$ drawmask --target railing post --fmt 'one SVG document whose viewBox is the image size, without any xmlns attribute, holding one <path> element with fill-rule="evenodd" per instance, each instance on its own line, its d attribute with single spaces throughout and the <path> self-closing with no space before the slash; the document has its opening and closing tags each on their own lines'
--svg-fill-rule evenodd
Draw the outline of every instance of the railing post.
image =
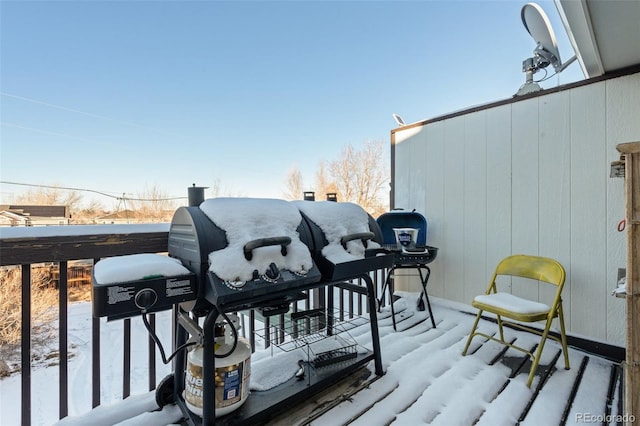
<svg viewBox="0 0 640 426">
<path fill-rule="evenodd" d="M 68 323 L 68 284 L 67 261 L 61 261 L 59 264 L 59 361 L 59 418 L 62 419 L 68 415 Z"/>
<path fill-rule="evenodd" d="M 148 353 L 149 373 L 148 390 L 151 391 L 156 388 L 156 347 L 155 343 L 152 337 L 149 334 L 148 341 Z M 150 327 L 155 333 L 156 329 L 156 315 L 152 313 L 149 316 Z"/>
<path fill-rule="evenodd" d="M 123 399 L 129 398 L 130 394 L 131 362 L 131 318 L 125 318 L 123 322 L 124 333 L 123 356 Z"/>
<path fill-rule="evenodd" d="M 100 367 L 100 319 L 92 316 L 92 408 L 99 406 L 101 401 L 100 388 L 101 390 Z"/>
<path fill-rule="evenodd" d="M 21 423 L 26 426 L 31 424 L 31 264 L 23 264 L 21 277 L 22 281 L 22 288 L 21 296 L 22 300 L 21 321 L 21 383 Z"/>
</svg>

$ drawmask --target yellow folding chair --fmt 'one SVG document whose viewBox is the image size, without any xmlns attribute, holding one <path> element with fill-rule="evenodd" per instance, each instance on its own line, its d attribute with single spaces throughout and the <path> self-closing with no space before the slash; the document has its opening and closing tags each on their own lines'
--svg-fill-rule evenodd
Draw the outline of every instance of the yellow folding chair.
<svg viewBox="0 0 640 426">
<path fill-rule="evenodd" d="M 561 295 L 565 279 L 565 271 L 562 265 L 554 259 L 544 257 L 524 255 L 512 255 L 502 260 L 498 265 L 485 294 L 476 296 L 471 304 L 479 310 L 462 355 L 466 355 L 473 337 L 480 336 L 503 344 L 528 354 L 532 360 L 532 364 L 527 384 L 530 387 L 541 357 L 547 336 L 561 343 L 564 355 L 565 369 L 570 369 L 567 347 Z M 498 291 L 496 281 L 497 276 L 504 276 L 521 277 L 543 283 L 547 283 L 557 286 L 551 306 L 537 301 L 530 300 L 507 293 Z M 503 332 L 503 323 L 540 335 L 541 339 L 535 353 L 506 341 Z M 494 313 L 497 317 L 500 339 L 476 330 L 483 311 Z M 552 322 L 557 316 L 561 333 L 560 339 L 553 335 L 549 335 Z M 546 320 L 544 332 L 521 323 L 532 323 Z M 512 321 L 503 321 L 504 317 Z"/>
</svg>

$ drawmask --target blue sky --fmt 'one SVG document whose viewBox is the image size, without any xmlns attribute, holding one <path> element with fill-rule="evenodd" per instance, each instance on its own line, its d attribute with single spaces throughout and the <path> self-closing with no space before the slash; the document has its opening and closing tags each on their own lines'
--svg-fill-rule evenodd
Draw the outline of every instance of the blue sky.
<svg viewBox="0 0 640 426">
<path fill-rule="evenodd" d="M 399 113 L 408 124 L 479 104 L 510 98 L 526 79 L 520 68 L 535 46 L 519 18 L 524 1 L 143 1 L 0 1 L 0 119 L 0 179 L 4 181 L 85 188 L 116 195 L 135 195 L 155 185 L 171 196 L 184 196 L 189 185 L 211 186 L 217 181 L 227 195 L 282 198 L 287 172 L 294 166 L 302 171 L 305 182 L 312 185 L 318 162 L 337 158 L 345 145 L 361 146 L 368 141 L 390 142 L 390 130 L 396 126 L 391 114 Z M 563 61 L 574 55 L 553 1 L 538 1 L 553 23 Z M 547 88 L 584 78 L 577 62 L 540 85 Z M 30 188 L 1 184 L 0 204 Z M 108 209 L 116 202 L 87 193 L 82 196 L 100 200 Z"/>
</svg>

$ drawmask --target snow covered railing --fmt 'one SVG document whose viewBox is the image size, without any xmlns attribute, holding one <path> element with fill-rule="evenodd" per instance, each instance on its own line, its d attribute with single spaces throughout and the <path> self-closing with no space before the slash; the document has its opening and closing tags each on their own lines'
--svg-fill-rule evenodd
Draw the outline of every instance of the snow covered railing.
<svg viewBox="0 0 640 426">
<path fill-rule="evenodd" d="M 88 259 L 92 264 L 105 257 L 145 253 L 167 253 L 169 224 L 136 224 L 132 225 L 89 225 L 0 228 L 0 267 L 20 268 L 21 272 L 21 308 L 17 304 L 16 309 L 21 309 L 21 359 L 20 424 L 32 424 L 32 400 L 55 397 L 42 395 L 32 396 L 31 378 L 33 353 L 32 348 L 32 266 L 41 263 L 55 264 L 59 268 L 58 291 L 58 325 L 59 381 L 58 387 L 59 419 L 69 416 L 69 381 L 68 360 L 70 356 L 68 336 L 69 262 Z M 91 406 L 95 408 L 101 404 L 101 370 L 100 345 L 101 319 L 91 317 L 91 324 L 91 390 Z M 366 305 L 362 295 L 349 291 L 336 289 L 334 293 L 336 300 L 335 304 L 340 320 L 349 318 L 366 313 Z M 131 393 L 131 319 L 123 319 L 123 358 L 122 399 L 127 398 Z M 284 315 L 263 319 L 251 310 L 248 334 L 253 338 L 256 328 L 271 327 L 270 322 L 285 322 Z M 156 388 L 156 347 L 150 337 L 148 345 L 148 390 Z M 322 307 L 326 298 L 324 294 L 309 296 L 304 309 Z M 378 272 L 373 278 L 378 291 L 382 285 L 382 275 Z M 265 346 L 275 343 L 271 336 L 264 341 Z M 150 317 L 152 325 L 156 322 L 152 313 Z"/>
<path fill-rule="evenodd" d="M 33 264 L 54 262 L 58 264 L 59 270 L 58 291 L 58 313 L 59 333 L 58 337 L 59 365 L 59 418 L 68 416 L 68 392 L 69 376 L 67 360 L 69 356 L 67 329 L 68 325 L 68 261 L 91 259 L 95 262 L 101 258 L 119 255 L 166 252 L 169 224 L 154 224 L 152 225 L 103 225 L 0 228 L 0 266 L 19 266 L 21 270 L 21 393 L 21 424 L 31 424 L 31 402 L 32 398 L 31 381 L 32 336 L 31 332 L 32 322 L 31 302 L 32 294 L 32 281 L 31 272 Z M 100 320 L 92 317 L 92 407 L 100 406 Z M 123 398 L 128 397 L 130 392 L 130 340 L 130 320 L 125 320 L 124 325 L 125 351 L 124 356 Z M 155 388 L 155 356 L 149 355 L 149 389 Z"/>
</svg>

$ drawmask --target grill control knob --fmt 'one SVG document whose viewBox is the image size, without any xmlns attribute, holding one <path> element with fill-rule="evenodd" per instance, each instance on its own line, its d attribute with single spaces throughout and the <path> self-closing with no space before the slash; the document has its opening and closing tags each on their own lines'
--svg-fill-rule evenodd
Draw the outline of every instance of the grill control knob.
<svg viewBox="0 0 640 426">
<path fill-rule="evenodd" d="M 157 294 L 153 289 L 147 288 L 137 292 L 134 298 L 135 303 L 138 308 L 146 310 L 154 306 L 157 301 Z"/>
<path fill-rule="evenodd" d="M 272 262 L 269 266 L 269 267 L 265 272 L 266 277 L 270 280 L 275 281 L 280 277 L 280 273 L 275 263 Z"/>
</svg>

